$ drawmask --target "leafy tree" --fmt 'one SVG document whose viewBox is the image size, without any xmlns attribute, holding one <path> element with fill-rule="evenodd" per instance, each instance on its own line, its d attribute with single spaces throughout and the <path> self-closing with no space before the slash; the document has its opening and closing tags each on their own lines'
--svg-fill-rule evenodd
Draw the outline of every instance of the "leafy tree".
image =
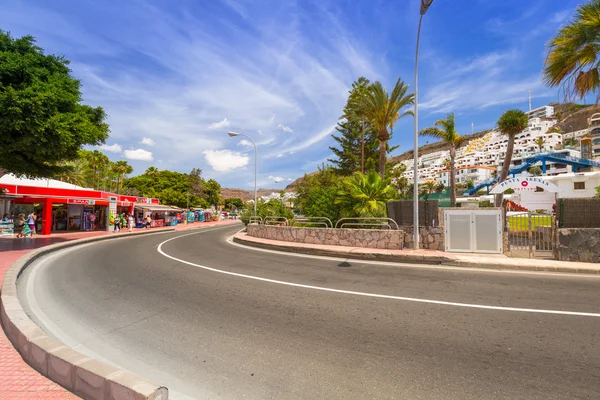
<svg viewBox="0 0 600 400">
<path fill-rule="evenodd" d="M 376 171 L 369 171 L 367 174 L 355 173 L 353 177 L 345 178 L 337 193 L 334 203 L 340 205 L 341 209 L 341 215 L 344 217 L 381 217 L 385 216 L 386 202 L 396 197 L 395 189 L 390 185 L 391 179 L 383 179 Z"/>
<path fill-rule="evenodd" d="M 223 200 L 224 207 L 229 210 L 242 209 L 244 206 L 244 202 L 239 198 L 228 198 Z"/>
<path fill-rule="evenodd" d="M 456 151 L 463 142 L 463 138 L 456 132 L 455 125 L 454 113 L 450 113 L 446 118 L 436 121 L 433 127 L 425 128 L 418 135 L 433 137 L 445 142 L 450 146 L 450 157 L 449 164 L 450 174 L 449 178 L 450 188 L 450 207 L 455 207 L 456 201 L 456 188 L 455 165 Z"/>
<path fill-rule="evenodd" d="M 598 67 L 600 61 L 598 41 L 600 34 L 600 0 L 590 0 L 578 6 L 575 17 L 570 23 L 561 28 L 555 38 L 550 41 L 548 54 L 545 61 L 544 78 L 545 83 L 551 87 L 561 86 L 566 97 L 576 97 L 582 98 L 589 93 L 596 93 L 597 99 L 599 98 L 600 81 L 600 74 Z"/>
<path fill-rule="evenodd" d="M 399 119 L 407 115 L 414 115 L 411 110 L 399 114 L 406 106 L 414 104 L 414 94 L 407 94 L 408 87 L 399 77 L 391 93 L 388 93 L 380 82 L 376 82 L 370 86 L 367 94 L 363 97 L 358 98 L 355 106 L 361 109 L 372 127 L 377 133 L 377 137 L 379 141 L 379 162 L 378 166 L 380 175 L 382 179 L 385 177 L 386 157 L 387 151 L 387 143 L 391 136 L 390 131 Z"/>
<path fill-rule="evenodd" d="M 427 181 L 421 185 L 420 194 L 425 200 L 432 194 L 436 191 L 437 187 L 437 183 L 434 181 Z"/>
<path fill-rule="evenodd" d="M 530 168 L 529 169 L 528 171 L 531 175 L 536 176 L 541 176 L 543 172 L 541 168 L 538 166 L 534 166 Z"/>
<path fill-rule="evenodd" d="M 257 215 L 260 216 L 263 220 L 268 216 L 275 216 L 284 217 L 290 220 L 294 217 L 293 212 L 286 207 L 281 201 L 276 199 L 272 199 L 267 202 L 259 198 L 257 205 Z M 240 218 L 244 224 L 248 224 L 250 216 L 254 216 L 254 205 L 250 203 L 247 203 L 242 211 Z"/>
<path fill-rule="evenodd" d="M 296 191 L 296 196 L 295 205 L 300 213 L 306 216 L 313 217 L 328 217 L 334 224 L 340 217 L 340 206 L 335 203 L 338 188 L 342 182 L 342 178 L 337 174 L 334 168 L 330 167 L 322 167 L 315 174 L 307 175 L 299 182 Z"/>
<path fill-rule="evenodd" d="M 52 177 L 68 171 L 73 165 L 64 162 L 75 161 L 78 157 L 78 153 L 83 145 L 98 145 L 105 142 L 108 137 L 109 128 L 105 121 L 105 111 L 100 107 L 93 108 L 82 103 L 79 81 L 70 75 L 69 61 L 62 57 L 53 55 L 46 55 L 40 47 L 36 46 L 33 36 L 27 36 L 17 39 L 11 37 L 9 33 L 0 30 L 0 169 L 4 169 L 18 176 L 41 177 Z"/>
<path fill-rule="evenodd" d="M 129 165 L 127 161 L 120 160 L 112 164 L 111 169 L 114 173 L 117 179 L 116 188 L 117 193 L 120 193 L 121 191 L 122 182 L 125 176 L 133 172 L 133 166 Z"/>
<path fill-rule="evenodd" d="M 373 139 L 369 140 L 365 136 L 366 130 L 369 129 L 370 136 L 373 136 L 373 132 L 371 131 L 367 112 L 363 106 L 364 102 L 363 100 L 367 97 L 370 89 L 370 81 L 364 77 L 360 77 L 357 81 L 353 82 L 348 101 L 344 111 L 344 116 L 348 121 L 357 122 L 359 123 L 361 128 L 360 145 L 361 150 L 360 155 L 360 172 L 364 174 L 365 170 L 366 161 L 368 158 L 366 151 L 372 150 L 374 149 L 365 149 L 365 144 L 370 142 L 372 147 L 377 144 Z M 352 173 L 356 171 L 354 170 L 349 172 Z"/>
<path fill-rule="evenodd" d="M 470 189 L 474 187 L 474 183 L 473 179 L 469 179 L 468 181 L 467 179 L 466 186 L 469 190 Z"/>
<path fill-rule="evenodd" d="M 600 198 L 600 186 L 596 186 L 598 187 L 595 187 L 596 193 L 595 197 Z"/>
<path fill-rule="evenodd" d="M 202 170 L 199 168 L 193 168 L 191 172 L 188 175 L 188 184 L 190 188 L 191 193 L 198 197 L 202 197 L 204 193 L 204 181 L 202 178 Z"/>
<path fill-rule="evenodd" d="M 360 170 L 366 166 L 367 170 L 374 169 L 377 167 L 378 157 L 378 149 L 379 145 L 375 133 L 369 129 L 366 133 L 365 143 L 362 143 L 363 137 L 362 127 L 355 121 L 346 121 L 339 122 L 336 128 L 340 135 L 332 135 L 333 139 L 337 142 L 339 147 L 329 146 L 336 158 L 327 160 L 333 164 L 340 175 L 350 175 Z M 365 157 L 366 161 L 362 158 Z"/>
<path fill-rule="evenodd" d="M 213 179 L 209 179 L 205 184 L 206 199 L 209 204 L 217 206 L 221 203 L 221 187 L 219 183 Z"/>
</svg>

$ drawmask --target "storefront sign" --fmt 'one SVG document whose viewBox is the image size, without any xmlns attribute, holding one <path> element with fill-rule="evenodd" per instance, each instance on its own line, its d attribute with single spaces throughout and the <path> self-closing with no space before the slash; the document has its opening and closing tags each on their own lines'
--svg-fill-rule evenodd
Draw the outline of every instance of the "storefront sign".
<svg viewBox="0 0 600 400">
<path fill-rule="evenodd" d="M 139 203 L 143 203 L 152 204 L 152 200 L 151 198 L 147 198 L 139 197 L 135 200 Z"/>
<path fill-rule="evenodd" d="M 67 199 L 67 203 L 70 204 L 91 205 L 95 205 L 95 200 L 85 199 Z"/>
<path fill-rule="evenodd" d="M 490 192 L 492 194 L 498 194 L 502 193 L 508 189 L 512 189 L 516 191 L 535 191 L 536 187 L 540 187 L 549 192 L 559 192 L 559 188 L 555 185 L 551 183 L 546 180 L 536 177 L 518 177 L 508 179 L 496 185 Z"/>
</svg>

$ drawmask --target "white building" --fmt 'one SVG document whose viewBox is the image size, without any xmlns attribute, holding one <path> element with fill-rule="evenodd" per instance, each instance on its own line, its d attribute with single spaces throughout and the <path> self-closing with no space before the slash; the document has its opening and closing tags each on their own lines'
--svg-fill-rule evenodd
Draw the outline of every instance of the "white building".
<svg viewBox="0 0 600 400">
<path fill-rule="evenodd" d="M 554 115 L 554 108 L 553 106 L 545 105 L 547 106 L 540 107 L 527 112 L 526 113 L 530 119 L 535 118 L 552 118 Z"/>
<path fill-rule="evenodd" d="M 467 166 L 459 167 L 455 169 L 455 178 L 457 184 L 465 184 L 469 181 L 478 182 L 486 181 L 492 178 L 492 175 L 495 170 L 494 167 L 478 165 Z M 444 186 L 448 187 L 450 182 L 450 170 L 444 170 L 440 172 L 438 181 L 445 185 Z"/>
<path fill-rule="evenodd" d="M 543 210 L 552 211 L 552 207 L 555 202 L 555 197 L 562 198 L 590 198 L 596 195 L 596 187 L 600 186 L 600 172 L 585 172 L 581 173 L 567 173 L 555 176 L 545 176 L 540 178 L 548 181 L 559 187 L 559 191 L 557 194 L 545 191 L 539 188 L 535 191 L 519 191 L 513 195 L 513 201 L 530 210 L 545 209 Z"/>
</svg>

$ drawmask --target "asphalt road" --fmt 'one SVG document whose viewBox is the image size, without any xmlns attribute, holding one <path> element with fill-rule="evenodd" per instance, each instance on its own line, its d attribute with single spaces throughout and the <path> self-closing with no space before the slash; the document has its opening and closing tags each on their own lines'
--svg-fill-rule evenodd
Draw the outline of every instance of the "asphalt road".
<svg viewBox="0 0 600 400">
<path fill-rule="evenodd" d="M 227 399 L 600 399 L 600 317 L 551 314 L 521 310 L 473 308 L 461 304 L 594 313 L 600 313 L 600 278 L 544 274 L 504 273 L 382 264 L 294 256 L 249 249 L 225 242 L 240 226 L 212 230 L 154 235 L 102 242 L 68 250 L 40 261 L 20 278 L 20 296 L 48 331 L 83 351 L 93 353 L 169 387 L 177 398 Z M 292 286 L 204 269 L 168 258 L 156 251 L 159 244 L 174 237 L 160 248 L 167 255 L 202 266 L 233 273 L 309 286 Z M 450 304 L 422 303 L 414 299 L 441 300 Z M 359 293 L 322 291 L 311 287 L 331 288 Z M 411 298 L 403 299 L 367 296 L 363 293 Z"/>
</svg>

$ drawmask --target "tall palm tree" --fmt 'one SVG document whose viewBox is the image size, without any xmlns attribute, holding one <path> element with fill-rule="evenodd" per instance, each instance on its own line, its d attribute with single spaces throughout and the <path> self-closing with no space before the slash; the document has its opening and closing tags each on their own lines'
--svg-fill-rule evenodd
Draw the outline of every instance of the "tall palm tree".
<svg viewBox="0 0 600 400">
<path fill-rule="evenodd" d="M 133 172 L 133 166 L 129 165 L 127 161 L 120 160 L 115 162 L 113 168 L 117 178 L 117 193 L 120 193 L 122 186 L 122 182 L 126 175 Z"/>
<path fill-rule="evenodd" d="M 421 185 L 421 195 L 426 197 L 427 198 L 433 193 L 436 191 L 438 185 L 436 181 L 430 180 Z"/>
<path fill-rule="evenodd" d="M 334 203 L 340 205 L 342 215 L 348 217 L 383 217 L 385 214 L 385 208 L 386 202 L 392 199 L 396 196 L 396 190 L 390 185 L 391 179 L 382 179 L 380 175 L 374 171 L 370 171 L 366 174 L 356 173 L 351 177 L 346 178 L 337 193 Z"/>
<path fill-rule="evenodd" d="M 566 98 L 575 96 L 582 98 L 588 93 L 596 93 L 598 99 L 600 95 L 600 73 L 599 69 L 600 59 L 600 46 L 598 46 L 600 35 L 600 0 L 590 0 L 578 7 L 575 17 L 569 24 L 560 29 L 556 36 L 548 44 L 549 50 L 545 61 L 544 78 L 545 83 L 552 87 L 561 86 Z"/>
<path fill-rule="evenodd" d="M 456 151 L 463 142 L 463 138 L 456 131 L 454 113 L 449 113 L 445 119 L 441 119 L 435 122 L 434 126 L 423 129 L 419 134 L 422 136 L 429 136 L 438 139 L 447 143 L 450 147 L 449 172 L 450 200 L 450 207 L 455 207 L 456 201 L 455 163 Z"/>
<path fill-rule="evenodd" d="M 546 139 L 545 138 L 540 136 L 534 140 L 534 142 L 538 148 L 540 153 L 542 152 L 543 148 L 546 143 Z"/>
<path fill-rule="evenodd" d="M 151 189 L 154 190 L 154 186 L 158 177 L 159 177 L 160 173 L 159 169 L 153 166 L 151 166 L 145 171 L 145 175 L 147 175 L 150 179 L 150 181 Z"/>
<path fill-rule="evenodd" d="M 414 104 L 414 94 L 407 94 L 408 87 L 399 77 L 391 93 L 388 93 L 385 87 L 378 81 L 372 84 L 364 97 L 358 100 L 359 105 L 364 114 L 374 130 L 376 131 L 380 146 L 379 163 L 379 172 L 382 179 L 385 177 L 385 172 L 387 149 L 387 143 L 391 136 L 389 132 L 399 119 L 407 115 L 413 115 L 413 110 L 408 110 L 400 114 L 401 110 L 410 105 Z"/>
<path fill-rule="evenodd" d="M 515 136 L 526 129 L 528 125 L 528 117 L 526 113 L 517 109 L 510 109 L 503 113 L 497 122 L 497 128 L 500 133 L 508 136 L 508 141 L 502 171 L 499 182 L 506 180 L 511 166 L 512 158 L 514 147 Z M 499 207 L 502 202 L 502 195 L 498 195 L 496 198 L 496 206 Z"/>
</svg>

